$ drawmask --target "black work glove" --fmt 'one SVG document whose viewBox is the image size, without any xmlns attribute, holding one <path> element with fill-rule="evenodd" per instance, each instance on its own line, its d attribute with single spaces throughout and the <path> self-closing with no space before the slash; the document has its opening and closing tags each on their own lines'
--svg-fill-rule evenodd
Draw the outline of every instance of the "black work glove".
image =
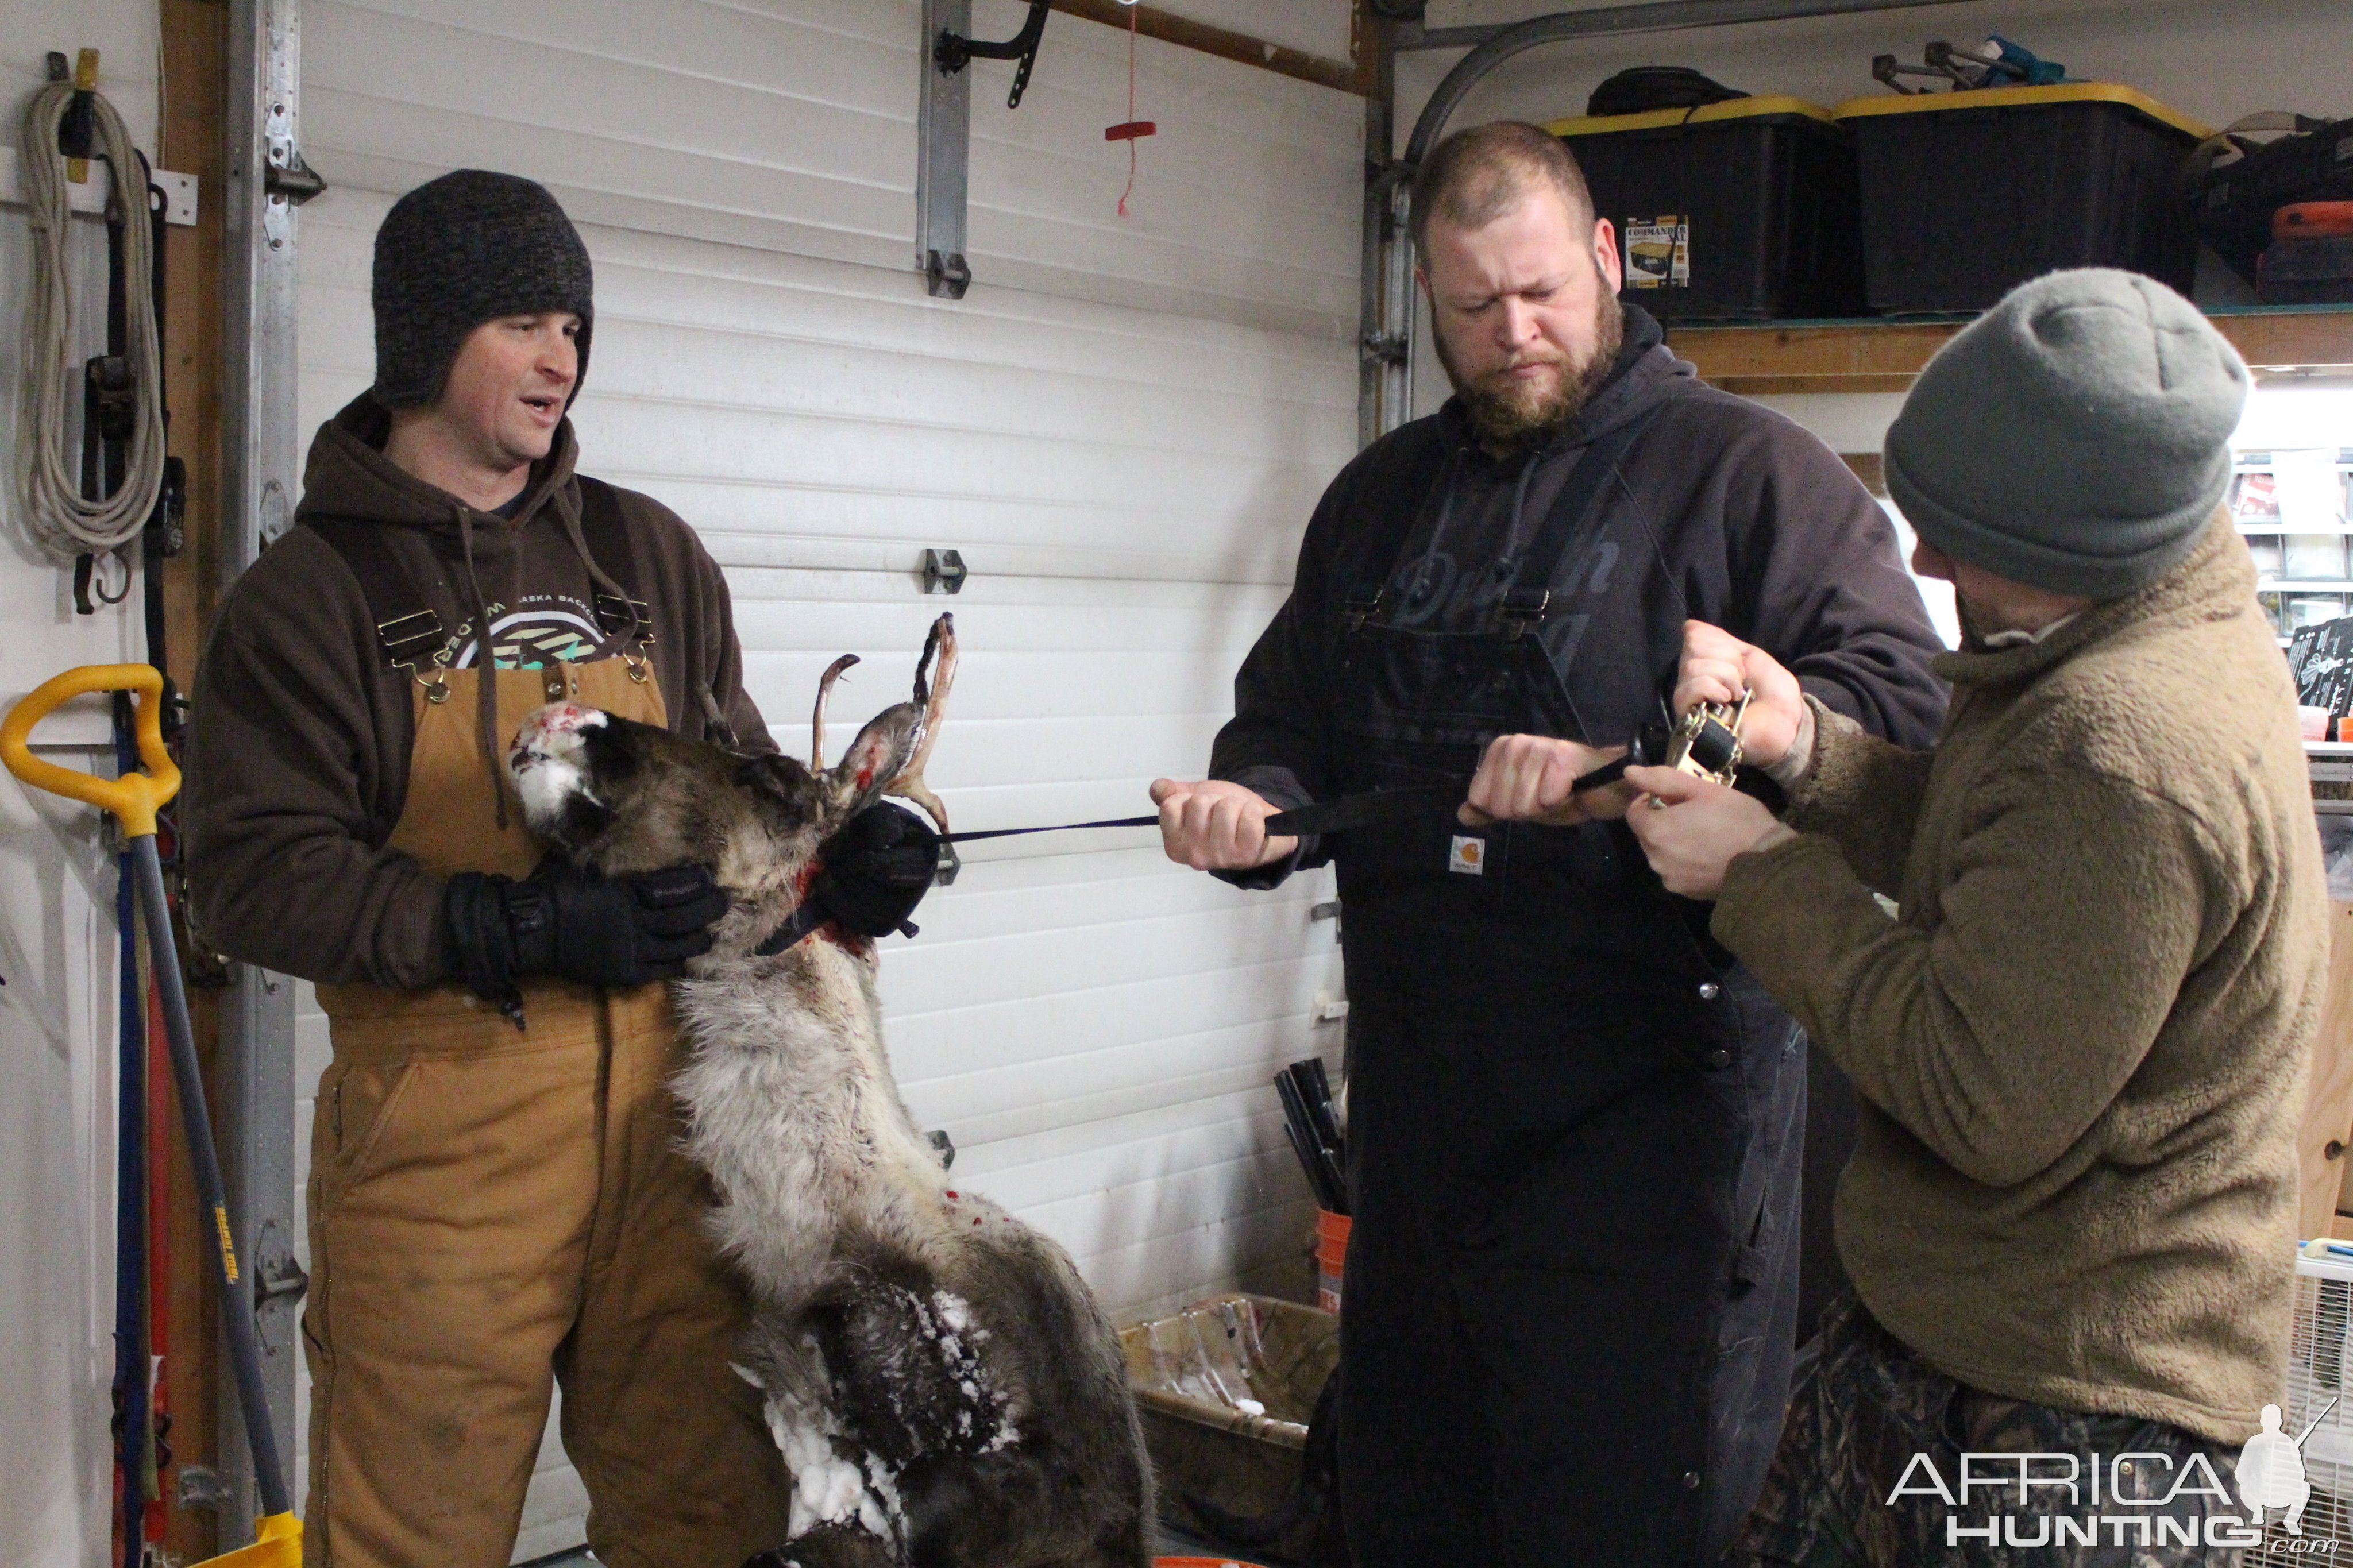
<svg viewBox="0 0 2353 1568">
<path fill-rule="evenodd" d="M 940 858 L 942 841 L 930 826 L 913 813 L 886 800 L 860 812 L 819 848 L 821 869 L 811 889 L 811 900 L 831 919 L 856 933 L 874 938 L 902 930 L 913 934 L 907 920 L 934 882 Z"/>
<path fill-rule="evenodd" d="M 579 867 L 560 852 L 550 852 L 526 880 L 467 872 L 449 878 L 443 900 L 448 919 L 450 966 L 455 977 L 478 994 L 498 1003 L 521 1025 L 519 977 L 547 973 L 597 987 L 626 988 L 681 976 L 687 960 L 708 952 L 713 941 L 707 928 L 727 910 L 729 900 L 704 867 L 687 865 L 634 877 L 608 878 Z"/>
</svg>

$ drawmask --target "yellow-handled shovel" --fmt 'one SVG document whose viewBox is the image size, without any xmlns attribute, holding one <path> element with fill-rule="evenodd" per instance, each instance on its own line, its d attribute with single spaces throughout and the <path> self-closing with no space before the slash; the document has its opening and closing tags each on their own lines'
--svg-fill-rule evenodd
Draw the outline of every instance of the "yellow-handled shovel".
<svg viewBox="0 0 2353 1568">
<path fill-rule="evenodd" d="M 207 1228 L 212 1232 L 221 1311 L 262 1507 L 255 1543 L 208 1561 L 203 1568 L 301 1568 L 302 1527 L 293 1513 L 263 1385 L 258 1330 L 238 1285 L 240 1276 L 168 911 L 155 840 L 156 812 L 177 794 L 181 778 L 164 746 L 161 726 L 162 674 L 149 665 L 79 667 L 47 681 L 16 704 L 0 723 L 0 762 L 26 784 L 100 807 L 116 816 L 129 844 L 154 974 L 157 979 L 193 1172 Z M 136 693 L 135 736 L 144 771 L 106 780 L 40 759 L 31 752 L 27 737 L 39 720 L 73 697 L 114 690 Z"/>
</svg>

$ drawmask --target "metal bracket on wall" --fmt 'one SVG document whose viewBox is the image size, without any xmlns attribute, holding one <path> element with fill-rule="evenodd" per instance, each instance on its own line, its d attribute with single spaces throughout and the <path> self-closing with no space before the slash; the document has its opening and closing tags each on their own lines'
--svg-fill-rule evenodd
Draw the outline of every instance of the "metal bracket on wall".
<svg viewBox="0 0 2353 1568">
<path fill-rule="evenodd" d="M 915 268 L 925 277 L 930 296 L 951 300 L 964 299 L 973 277 L 966 258 L 969 177 L 971 73 L 965 68 L 973 58 L 1011 58 L 1018 61 L 1008 107 L 1018 107 L 1033 68 L 1050 0 L 1031 0 L 1030 15 L 1018 36 L 996 44 L 971 39 L 971 0 L 923 0 L 923 46 L 918 52 L 922 81 L 919 103 Z"/>
<path fill-rule="evenodd" d="M 295 1320 L 294 1310 L 307 1292 L 310 1281 L 290 1247 L 288 1228 L 273 1218 L 264 1220 L 252 1258 L 256 1322 L 265 1348 L 272 1353 L 292 1346 Z"/>
<path fill-rule="evenodd" d="M 923 552 L 923 592 L 927 595 L 958 595 L 968 577 L 968 570 L 958 549 L 927 549 Z"/>
<path fill-rule="evenodd" d="M 1034 67 L 1051 0 L 1031 0 L 1031 9 L 1021 31 L 1011 39 L 991 43 L 973 39 L 955 30 L 944 28 L 936 37 L 932 57 L 941 72 L 951 75 L 960 73 L 973 58 L 1007 58 L 1018 60 L 1008 101 L 1008 109 L 1018 108 Z"/>
</svg>

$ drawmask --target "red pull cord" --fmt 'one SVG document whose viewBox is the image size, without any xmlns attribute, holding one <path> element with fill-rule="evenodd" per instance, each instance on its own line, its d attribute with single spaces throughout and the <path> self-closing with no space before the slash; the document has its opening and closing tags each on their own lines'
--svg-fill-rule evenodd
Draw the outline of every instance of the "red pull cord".
<svg viewBox="0 0 2353 1568">
<path fill-rule="evenodd" d="M 1137 170 L 1136 140 L 1156 134 L 1156 123 L 1135 119 L 1136 80 L 1136 61 L 1138 15 L 1134 0 L 1127 0 L 1130 11 L 1131 27 L 1128 91 L 1129 121 L 1107 128 L 1104 133 L 1106 141 L 1124 141 L 1129 144 L 1131 163 L 1128 181 L 1118 204 L 1118 214 L 1124 218 L 1128 216 L 1127 203 L 1135 183 Z"/>
</svg>

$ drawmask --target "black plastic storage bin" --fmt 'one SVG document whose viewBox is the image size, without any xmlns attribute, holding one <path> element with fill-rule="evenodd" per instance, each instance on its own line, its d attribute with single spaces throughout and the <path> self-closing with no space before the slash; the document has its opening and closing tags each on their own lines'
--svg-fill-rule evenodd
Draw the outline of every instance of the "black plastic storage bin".
<svg viewBox="0 0 2353 1568">
<path fill-rule="evenodd" d="M 1617 226 L 1626 277 L 1622 296 L 1665 320 L 1746 320 L 1853 315 L 1862 308 L 1862 277 L 1855 158 L 1850 135 L 1821 107 L 1787 97 L 1757 97 L 1683 109 L 1566 120 L 1547 127 L 1571 148 L 1585 174 L 1598 214 Z"/>
<path fill-rule="evenodd" d="M 1984 310 L 2018 284 L 2053 269 L 2092 266 L 2134 269 L 2188 293 L 2195 270 L 2197 234 L 2182 183 L 2185 157 L 2206 134 L 2205 129 L 2126 87 L 2090 82 L 1857 100 L 1839 106 L 1837 119 L 1853 131 L 1860 165 L 1866 295 L 1872 308 L 1882 312 L 1955 312 Z"/>
<path fill-rule="evenodd" d="M 2205 178 L 2196 219 L 2202 237 L 2249 284 L 2259 284 L 2258 259 L 2273 239 L 2273 216 L 2279 207 L 2306 201 L 2353 199 L 2353 119 L 2324 124 L 2309 134 L 2287 136 L 2261 146 L 2241 159 L 2213 168 Z"/>
</svg>

